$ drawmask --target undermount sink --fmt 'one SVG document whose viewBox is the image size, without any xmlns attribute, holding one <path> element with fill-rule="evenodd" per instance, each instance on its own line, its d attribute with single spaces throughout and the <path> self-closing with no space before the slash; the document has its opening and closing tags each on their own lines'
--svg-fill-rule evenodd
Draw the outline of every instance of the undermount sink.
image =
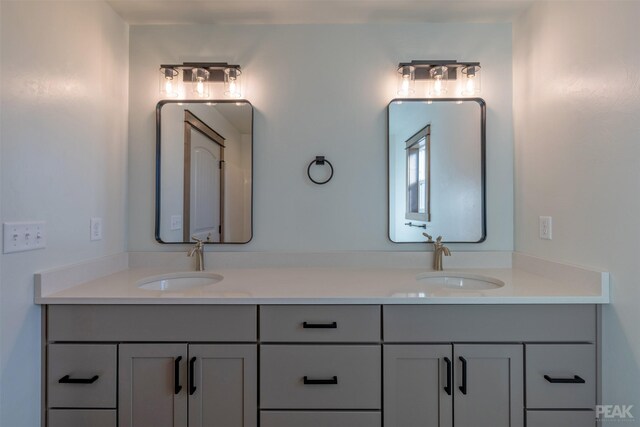
<svg viewBox="0 0 640 427">
<path fill-rule="evenodd" d="M 418 275 L 416 279 L 419 283 L 430 287 L 451 290 L 468 290 L 472 291 L 498 289 L 504 286 L 504 282 L 497 279 L 485 276 L 465 273 L 445 272 L 431 272 Z"/>
<path fill-rule="evenodd" d="M 147 277 L 137 282 L 137 287 L 141 289 L 153 291 L 183 291 L 195 288 L 199 288 L 217 283 L 223 280 L 223 276 L 214 273 L 206 272 L 185 272 L 181 273 L 174 273 L 157 276 Z"/>
</svg>

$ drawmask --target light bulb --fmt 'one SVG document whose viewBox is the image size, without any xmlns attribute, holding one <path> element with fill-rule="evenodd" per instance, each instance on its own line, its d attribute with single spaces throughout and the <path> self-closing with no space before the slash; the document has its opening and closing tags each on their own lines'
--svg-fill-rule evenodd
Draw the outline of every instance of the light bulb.
<svg viewBox="0 0 640 427">
<path fill-rule="evenodd" d="M 475 81 L 473 77 L 472 76 L 468 76 L 466 83 L 466 93 L 471 94 L 475 93 Z"/>
<path fill-rule="evenodd" d="M 196 89 L 199 96 L 202 97 L 204 94 L 204 83 L 200 80 L 198 80 L 197 85 L 197 89 Z"/>
<path fill-rule="evenodd" d="M 447 92 L 448 67 L 444 66 L 437 66 L 430 69 L 429 73 L 432 80 L 431 94 L 437 96 L 441 96 Z"/>
<path fill-rule="evenodd" d="M 410 81 L 409 76 L 403 76 L 402 81 L 401 94 L 404 95 L 408 95 L 409 93 L 409 87 Z"/>
<path fill-rule="evenodd" d="M 229 67 L 224 70 L 224 94 L 229 97 L 234 98 L 240 98 L 242 89 L 241 78 L 242 73 L 239 68 Z"/>
<path fill-rule="evenodd" d="M 462 90 L 462 94 L 469 96 L 479 95 L 481 91 L 481 67 L 478 65 L 469 65 L 461 69 L 461 74 L 465 77 Z"/>
<path fill-rule="evenodd" d="M 231 96 L 236 96 L 237 94 L 237 85 L 235 79 L 230 79 L 229 86 L 229 91 Z"/>
<path fill-rule="evenodd" d="M 442 81 L 440 78 L 436 78 L 434 82 L 434 92 L 436 95 L 440 95 L 442 92 Z"/>
<path fill-rule="evenodd" d="M 177 78 L 178 74 L 178 70 L 174 68 L 168 67 L 161 67 L 160 72 L 159 87 L 160 95 L 164 97 L 178 97 L 178 84 L 173 84 L 176 83 L 173 78 Z"/>
</svg>

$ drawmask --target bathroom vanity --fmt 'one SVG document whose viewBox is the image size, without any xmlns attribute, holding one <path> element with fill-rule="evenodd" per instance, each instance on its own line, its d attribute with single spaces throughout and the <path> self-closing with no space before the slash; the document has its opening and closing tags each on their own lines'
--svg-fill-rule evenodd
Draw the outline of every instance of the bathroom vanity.
<svg viewBox="0 0 640 427">
<path fill-rule="evenodd" d="M 255 269 L 215 269 L 223 279 L 217 283 L 191 290 L 151 291 L 141 289 L 151 269 L 130 269 L 47 295 L 44 275 L 38 281 L 38 302 L 43 304 L 44 418 L 47 426 L 137 427 L 142 426 L 305 427 L 415 427 L 419 426 L 494 427 L 581 427 L 596 425 L 594 408 L 599 397 L 599 304 L 608 302 L 608 287 L 585 283 L 600 276 L 582 272 L 585 286 L 559 281 L 513 268 L 482 271 L 505 284 L 497 290 L 448 290 L 448 295 L 407 293 L 408 277 L 416 283 L 416 272 L 409 269 Z M 237 285 L 253 276 L 253 286 Z"/>
</svg>

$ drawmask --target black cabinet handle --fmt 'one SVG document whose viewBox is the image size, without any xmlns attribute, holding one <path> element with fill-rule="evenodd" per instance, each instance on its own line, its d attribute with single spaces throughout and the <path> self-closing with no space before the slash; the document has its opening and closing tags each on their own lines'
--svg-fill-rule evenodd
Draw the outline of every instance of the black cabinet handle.
<svg viewBox="0 0 640 427">
<path fill-rule="evenodd" d="M 337 327 L 337 322 L 325 323 L 310 323 L 305 321 L 304 323 L 303 321 L 303 328 L 308 329 L 336 329 Z"/>
<path fill-rule="evenodd" d="M 193 395 L 194 394 L 196 390 L 195 381 L 195 367 L 196 357 L 192 357 L 190 360 L 189 365 L 189 395 Z"/>
<path fill-rule="evenodd" d="M 96 375 L 91 378 L 79 378 L 75 379 L 70 377 L 69 375 L 66 375 L 61 378 L 60 378 L 58 382 L 64 384 L 92 384 L 99 379 L 99 375 Z"/>
<path fill-rule="evenodd" d="M 446 373 L 447 378 L 447 382 L 445 388 L 444 386 L 444 390 L 450 397 L 451 393 L 452 370 L 452 366 L 451 361 L 449 358 L 445 357 L 443 359 L 446 364 L 447 374 Z"/>
<path fill-rule="evenodd" d="M 306 376 L 304 376 L 303 379 L 303 383 L 306 385 L 334 385 L 338 384 L 338 380 L 337 376 L 334 376 L 330 379 L 310 379 Z"/>
<path fill-rule="evenodd" d="M 180 361 L 182 360 L 182 356 L 178 356 L 174 361 L 174 393 L 175 395 L 179 394 L 182 389 L 182 387 L 180 384 Z"/>
<path fill-rule="evenodd" d="M 586 381 L 578 375 L 574 375 L 574 378 L 553 378 L 548 375 L 544 375 L 544 378 L 550 383 L 557 384 L 555 383 L 574 384 L 582 384 L 586 383 Z"/>
<path fill-rule="evenodd" d="M 462 363 L 462 384 L 459 388 L 463 395 L 467 395 L 467 362 L 465 358 L 463 357 L 459 357 L 459 359 Z"/>
</svg>

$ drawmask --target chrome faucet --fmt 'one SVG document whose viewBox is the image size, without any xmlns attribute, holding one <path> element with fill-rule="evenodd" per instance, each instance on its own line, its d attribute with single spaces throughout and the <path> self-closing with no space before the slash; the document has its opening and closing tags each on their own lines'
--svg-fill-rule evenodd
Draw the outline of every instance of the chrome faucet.
<svg viewBox="0 0 640 427">
<path fill-rule="evenodd" d="M 432 243 L 434 247 L 433 264 L 433 271 L 443 271 L 443 265 L 442 256 L 451 256 L 451 252 L 449 248 L 445 247 L 442 242 L 442 236 L 437 236 L 435 243 L 431 236 L 425 232 L 423 235 L 428 238 L 428 243 Z"/>
<path fill-rule="evenodd" d="M 196 256 L 195 269 L 197 271 L 205 271 L 204 264 L 204 258 L 203 254 L 204 250 L 204 242 L 192 235 L 192 239 L 197 243 L 189 250 L 187 256 L 189 257 Z"/>
</svg>

